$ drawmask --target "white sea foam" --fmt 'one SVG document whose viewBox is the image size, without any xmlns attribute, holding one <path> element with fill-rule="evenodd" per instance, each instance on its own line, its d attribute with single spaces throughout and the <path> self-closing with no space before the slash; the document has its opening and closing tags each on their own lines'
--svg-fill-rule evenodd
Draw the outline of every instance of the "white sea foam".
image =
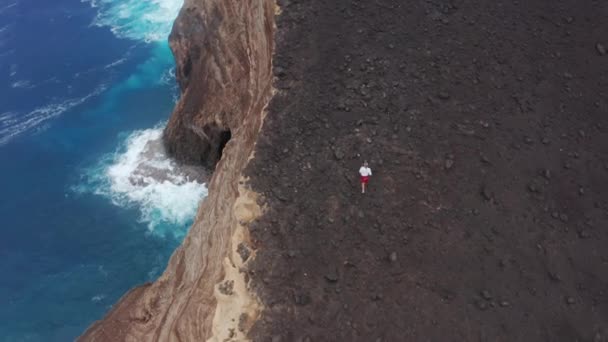
<svg viewBox="0 0 608 342">
<path fill-rule="evenodd" d="M 13 82 L 11 86 L 13 88 L 26 89 L 30 89 L 34 87 L 29 80 L 18 80 L 20 81 Z"/>
<path fill-rule="evenodd" d="M 100 302 L 105 299 L 106 296 L 103 294 L 100 294 L 93 296 L 91 299 L 92 302 L 96 303 Z"/>
<path fill-rule="evenodd" d="M 125 58 L 121 58 L 117 60 L 104 66 L 104 69 L 109 69 L 122 64 L 128 60 Z"/>
<path fill-rule="evenodd" d="M 162 41 L 166 40 L 171 30 L 172 24 L 178 13 L 183 3 L 183 0 L 80 0 L 83 2 L 88 2 L 92 7 L 97 8 L 98 12 L 93 24 L 97 26 L 108 27 L 117 37 L 150 42 Z"/>
<path fill-rule="evenodd" d="M 0 115 L 0 146 L 5 144 L 14 138 L 24 133 L 32 130 L 38 127 L 43 123 L 64 113 L 65 112 L 78 106 L 101 93 L 106 89 L 106 85 L 100 85 L 91 93 L 83 97 L 75 99 L 70 99 L 57 103 L 52 103 L 43 107 L 37 108 L 23 115 L 19 115 L 16 113 L 7 113 Z"/>
<path fill-rule="evenodd" d="M 2 7 L 0 7 L 0 14 L 2 14 L 6 11 L 16 6 L 17 6 L 18 3 L 16 2 L 14 2 Z"/>
<path fill-rule="evenodd" d="M 86 179 L 84 187 L 75 188 L 79 192 L 90 192 L 107 197 L 116 205 L 122 207 L 135 207 L 139 209 L 141 221 L 147 223 L 150 231 L 161 235 L 172 234 L 176 236 L 182 236 L 185 232 L 185 227 L 194 218 L 200 200 L 207 195 L 207 190 L 203 180 L 204 174 L 201 168 L 179 166 L 166 155 L 162 142 L 162 125 L 151 129 L 136 131 L 129 135 L 122 146 L 114 153 L 103 158 L 101 163 L 86 172 Z M 177 227 L 183 227 L 176 230 L 166 231 L 167 227 Z"/>
<path fill-rule="evenodd" d="M 161 84 L 171 85 L 175 85 L 176 84 L 175 80 L 176 78 L 175 71 L 175 67 L 172 67 L 172 68 L 165 70 L 161 76 L 160 81 Z"/>
</svg>

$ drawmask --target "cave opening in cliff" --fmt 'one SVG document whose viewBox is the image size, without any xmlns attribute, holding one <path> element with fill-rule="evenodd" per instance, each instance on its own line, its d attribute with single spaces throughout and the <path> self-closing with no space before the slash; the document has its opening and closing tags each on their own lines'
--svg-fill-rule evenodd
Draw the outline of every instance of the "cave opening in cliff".
<svg viewBox="0 0 608 342">
<path fill-rule="evenodd" d="M 231 129 L 223 127 L 215 123 L 211 123 L 203 127 L 201 138 L 203 138 L 204 142 L 201 146 L 205 146 L 204 147 L 200 156 L 202 164 L 207 166 L 208 168 L 213 169 L 222 157 L 224 148 L 230 140 L 232 136 Z"/>
<path fill-rule="evenodd" d="M 218 161 L 220 160 L 222 156 L 223 150 L 228 142 L 231 138 L 232 137 L 231 132 L 229 129 L 228 130 L 224 130 L 220 132 L 218 150 Z"/>
</svg>

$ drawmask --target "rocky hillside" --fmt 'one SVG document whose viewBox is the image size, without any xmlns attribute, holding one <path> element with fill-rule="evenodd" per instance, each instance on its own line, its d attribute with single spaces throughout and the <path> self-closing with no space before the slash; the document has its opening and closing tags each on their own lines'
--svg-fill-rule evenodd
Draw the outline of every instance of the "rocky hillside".
<svg viewBox="0 0 608 342">
<path fill-rule="evenodd" d="M 180 161 L 215 168 L 209 193 L 187 238 L 172 258 L 164 275 L 156 282 L 130 291 L 110 313 L 82 336 L 82 341 L 257 341 L 262 342 L 367 341 L 608 341 L 608 27 L 608 2 L 595 0 L 521 1 L 444 0 L 417 2 L 390 0 L 280 0 L 277 8 L 271 1 L 187 0 L 172 33 L 171 44 L 176 54 L 178 77 L 183 94 L 165 132 L 165 146 Z M 357 170 L 365 158 L 374 172 L 366 195 L 360 194 Z M 276 91 L 264 115 L 273 85 Z"/>
<path fill-rule="evenodd" d="M 273 100 L 253 159 L 248 168 L 254 190 L 264 195 L 269 211 L 250 229 L 258 251 L 252 270 L 252 284 L 266 309 L 250 335 L 256 341 L 608 341 L 608 93 L 608 20 L 608 1 L 400 1 L 312 0 L 283 2 L 278 24 L 277 49 L 274 61 L 278 92 Z M 357 169 L 366 158 L 374 172 L 367 195 L 359 194 Z"/>
</svg>

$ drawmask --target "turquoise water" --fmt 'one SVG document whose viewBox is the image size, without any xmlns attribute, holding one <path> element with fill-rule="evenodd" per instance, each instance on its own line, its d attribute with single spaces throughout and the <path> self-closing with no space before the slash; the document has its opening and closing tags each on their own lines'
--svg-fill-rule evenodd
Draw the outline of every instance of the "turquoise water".
<svg viewBox="0 0 608 342">
<path fill-rule="evenodd" d="M 58 0 L 54 1 L 24 0 L 0 0 L 0 121 L 0 218 L 0 341 L 71 341 L 93 321 L 100 318 L 131 287 L 158 277 L 191 223 L 200 199 L 206 195 L 205 187 L 184 175 L 163 153 L 156 142 L 178 96 L 172 69 L 174 62 L 166 40 L 182 0 Z M 142 165 L 165 175 L 157 179 L 141 169 Z"/>
</svg>

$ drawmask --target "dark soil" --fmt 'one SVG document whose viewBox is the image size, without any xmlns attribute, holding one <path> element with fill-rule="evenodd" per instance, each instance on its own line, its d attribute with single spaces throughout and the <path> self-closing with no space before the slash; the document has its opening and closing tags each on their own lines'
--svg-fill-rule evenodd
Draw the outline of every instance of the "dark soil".
<svg viewBox="0 0 608 342">
<path fill-rule="evenodd" d="M 250 335 L 255 341 L 608 341 L 608 55 L 601 55 L 608 43 L 608 2 L 588 0 L 464 1 L 312 0 L 282 2 L 275 61 L 278 93 L 273 100 L 248 173 L 254 190 L 262 193 L 269 211 L 250 229 L 257 252 L 250 274 L 252 284 L 266 308 Z M 360 194 L 357 170 L 365 158 L 374 172 L 368 194 Z"/>
</svg>

